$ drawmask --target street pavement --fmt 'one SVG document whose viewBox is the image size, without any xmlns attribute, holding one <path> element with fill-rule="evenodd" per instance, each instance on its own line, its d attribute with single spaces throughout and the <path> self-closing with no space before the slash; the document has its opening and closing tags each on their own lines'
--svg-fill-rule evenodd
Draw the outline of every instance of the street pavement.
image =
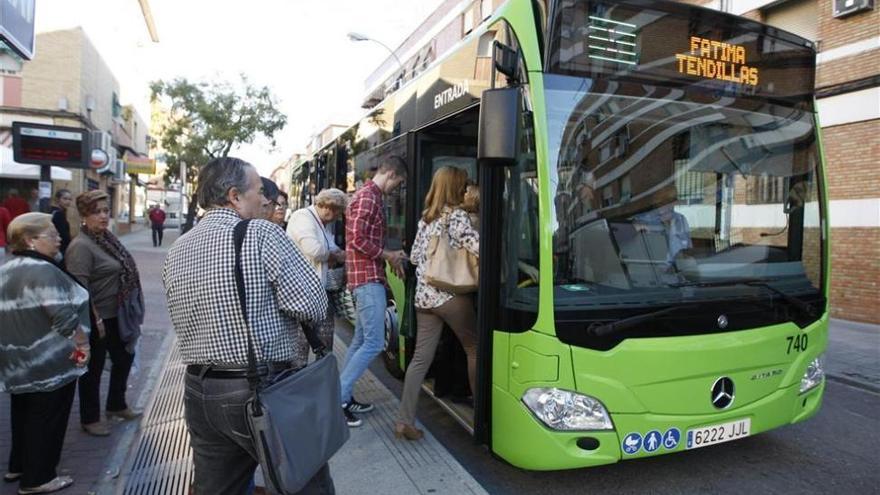
<svg viewBox="0 0 880 495">
<path fill-rule="evenodd" d="M 725 445 L 684 453 L 590 469 L 546 473 L 518 470 L 491 456 L 483 447 L 475 446 L 466 432 L 427 397 L 422 398 L 419 415 L 427 434 L 422 442 L 403 442 L 393 437 L 393 416 L 399 403 L 401 382 L 387 375 L 378 360 L 355 390 L 358 397 L 376 404 L 376 411 L 363 415 L 364 426 L 353 429 L 351 439 L 330 463 L 338 493 L 514 493 L 544 493 L 609 491 L 613 493 L 694 493 L 698 492 L 823 493 L 833 491 L 876 492 L 880 482 L 877 446 L 880 442 L 880 420 L 875 413 L 880 407 L 880 327 L 832 319 L 826 365 L 829 376 L 823 408 L 816 417 L 806 422 Z M 169 228 L 163 248 L 152 248 L 149 229 L 140 229 L 122 238 L 138 262 L 148 310 L 135 368 L 129 383 L 128 401 L 136 408 L 146 409 L 163 375 L 174 342 L 161 283 L 162 261 L 177 232 Z M 140 434 L 138 422 L 113 424 L 113 435 L 105 438 L 89 437 L 78 428 L 78 401 L 74 402 L 59 471 L 77 480 L 64 494 L 120 493 Z M 5 462 L 10 444 L 8 394 L 0 394 L 0 460 Z M 334 350 L 342 357 L 349 330 L 341 327 Z M 0 495 L 15 494 L 16 484 L 0 484 Z M 104 396 L 108 379 L 106 370 L 102 385 Z"/>
<path fill-rule="evenodd" d="M 832 319 L 830 323 L 829 340 L 826 363 L 828 370 L 829 378 L 856 387 L 880 393 L 880 325 L 875 325 Z"/>
</svg>

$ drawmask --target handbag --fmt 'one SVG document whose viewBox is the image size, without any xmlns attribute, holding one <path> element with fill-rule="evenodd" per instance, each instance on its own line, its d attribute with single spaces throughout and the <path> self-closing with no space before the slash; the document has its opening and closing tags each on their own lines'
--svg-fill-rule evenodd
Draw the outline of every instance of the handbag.
<svg viewBox="0 0 880 495">
<path fill-rule="evenodd" d="M 431 238 L 428 244 L 426 265 L 424 275 L 426 283 L 441 290 L 455 294 L 463 294 L 477 291 L 479 281 L 478 258 L 463 247 L 455 248 L 451 245 L 448 229 L 448 222 L 441 226 L 440 234 Z"/>
<path fill-rule="evenodd" d="M 257 368 L 253 339 L 247 319 L 245 288 L 241 262 L 241 252 L 248 221 L 243 219 L 234 229 L 235 251 L 235 276 L 238 295 L 248 332 L 248 379 L 253 395 L 245 407 L 246 418 L 264 478 L 271 491 L 282 494 L 292 494 L 300 491 L 348 439 L 350 434 L 342 412 L 340 400 L 340 382 L 336 358 L 322 344 L 314 328 L 308 324 L 301 326 L 316 357 L 316 361 L 298 370 L 287 370 L 267 380 L 262 380 Z"/>
<path fill-rule="evenodd" d="M 324 283 L 325 290 L 329 292 L 336 292 L 345 288 L 345 267 L 329 268 L 329 261 Z M 319 228 L 319 230 L 324 238 L 328 251 L 330 251 L 329 243 L 325 235 L 323 225 L 317 217 L 311 210 L 307 210 L 311 214 Z"/>
</svg>

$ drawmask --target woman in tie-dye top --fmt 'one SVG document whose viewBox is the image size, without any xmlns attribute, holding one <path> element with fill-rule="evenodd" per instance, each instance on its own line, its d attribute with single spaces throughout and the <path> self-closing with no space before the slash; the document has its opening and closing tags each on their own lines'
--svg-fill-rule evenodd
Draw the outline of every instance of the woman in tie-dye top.
<svg viewBox="0 0 880 495">
<path fill-rule="evenodd" d="M 60 238 L 53 224 L 51 215 L 40 213 L 28 213 L 15 218 L 8 227 L 8 236 L 13 255 L 0 269 L 0 391 L 10 392 L 12 439 L 8 473 L 3 477 L 7 481 L 20 481 L 20 493 L 45 493 L 63 488 L 74 482 L 70 476 L 57 476 L 56 469 L 60 456 L 77 378 L 84 373 L 89 357 L 88 335 L 90 328 L 88 292 L 54 260 L 60 249 Z"/>
</svg>

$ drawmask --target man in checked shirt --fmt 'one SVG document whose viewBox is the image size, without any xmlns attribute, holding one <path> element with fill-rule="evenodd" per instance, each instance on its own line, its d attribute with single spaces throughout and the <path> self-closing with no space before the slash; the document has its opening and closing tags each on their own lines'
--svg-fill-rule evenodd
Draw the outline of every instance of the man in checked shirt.
<svg viewBox="0 0 880 495">
<path fill-rule="evenodd" d="M 241 220 L 258 218 L 268 201 L 263 195 L 261 178 L 253 166 L 243 160 L 226 157 L 211 160 L 199 173 L 197 197 L 200 206 L 207 210 L 202 220 L 190 231 L 175 242 L 166 258 L 163 276 L 169 310 L 183 362 L 187 364 L 184 395 L 185 415 L 193 451 L 195 494 L 246 494 L 258 462 L 254 445 L 245 419 L 245 403 L 251 396 L 247 373 L 247 334 L 251 331 L 259 370 L 266 375 L 292 367 L 294 336 L 301 332 L 300 321 L 322 321 L 327 309 L 326 293 L 318 276 L 293 243 L 277 225 L 264 220 L 252 220 L 248 225 L 241 252 L 248 318 L 245 324 L 237 293 L 234 269 L 235 260 L 233 229 Z M 300 493 L 334 493 L 333 483 L 326 464 Z"/>
<path fill-rule="evenodd" d="M 355 415 L 373 410 L 373 405 L 355 401 L 352 395 L 354 384 L 384 347 L 384 330 L 385 312 L 387 304 L 385 266 L 386 261 L 398 276 L 403 276 L 403 265 L 407 255 L 402 251 L 391 251 L 384 249 L 386 226 L 383 195 L 391 193 L 403 184 L 407 175 L 407 164 L 401 157 L 392 155 L 382 160 L 373 178 L 367 181 L 355 194 L 346 210 L 346 268 L 347 286 L 354 296 L 356 311 L 356 323 L 354 333 L 340 377 L 343 409 L 349 427 L 359 427 L 363 422 Z"/>
</svg>

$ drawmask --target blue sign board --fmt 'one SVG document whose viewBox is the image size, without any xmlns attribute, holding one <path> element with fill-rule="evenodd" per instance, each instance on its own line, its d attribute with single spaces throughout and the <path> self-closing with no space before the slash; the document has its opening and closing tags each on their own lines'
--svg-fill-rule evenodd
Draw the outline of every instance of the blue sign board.
<svg viewBox="0 0 880 495">
<path fill-rule="evenodd" d="M 19 55 L 26 60 L 30 60 L 34 57 L 35 43 L 35 0 L 0 0 L 0 39 L 4 42 Z"/>
</svg>

